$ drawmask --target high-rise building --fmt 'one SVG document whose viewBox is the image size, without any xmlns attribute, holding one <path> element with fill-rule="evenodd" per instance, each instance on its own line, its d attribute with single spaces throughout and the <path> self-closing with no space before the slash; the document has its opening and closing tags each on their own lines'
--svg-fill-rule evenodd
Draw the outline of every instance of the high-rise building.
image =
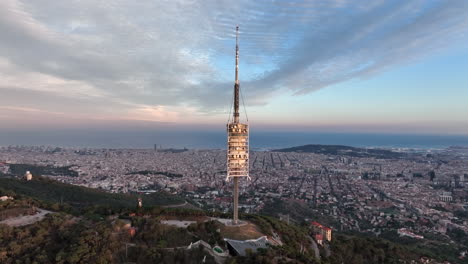
<svg viewBox="0 0 468 264">
<path fill-rule="evenodd" d="M 233 180 L 234 187 L 233 194 L 233 225 L 238 224 L 238 211 L 239 181 L 239 177 L 246 177 L 250 180 L 249 173 L 249 136 L 248 123 L 240 123 L 239 104 L 240 98 L 239 100 L 240 87 L 238 75 L 239 53 L 238 37 L 239 33 L 239 28 L 237 25 L 236 30 L 236 46 L 235 69 L 234 100 L 233 107 L 234 105 L 233 119 L 228 121 L 227 128 L 228 137 L 227 148 L 227 175 L 226 180 L 228 181 Z"/>
</svg>

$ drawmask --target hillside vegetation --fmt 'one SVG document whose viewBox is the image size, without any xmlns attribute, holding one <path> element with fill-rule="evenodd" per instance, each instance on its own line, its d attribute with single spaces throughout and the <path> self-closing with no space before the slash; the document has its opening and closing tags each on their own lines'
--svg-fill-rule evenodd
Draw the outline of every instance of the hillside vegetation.
<svg viewBox="0 0 468 264">
<path fill-rule="evenodd" d="M 82 208 L 92 206 L 103 206 L 114 209 L 123 208 L 133 208 L 136 206 L 138 194 L 123 194 L 109 193 L 101 190 L 67 184 L 56 181 L 47 178 L 35 176 L 31 181 L 20 180 L 13 178 L 0 178 L 0 191 L 7 192 L 11 192 L 17 195 L 21 195 L 26 196 L 46 202 L 53 203 L 67 204 L 75 208 Z M 141 196 L 145 205 L 150 206 L 178 204 L 184 203 L 183 199 L 177 196 L 164 192 L 155 193 Z"/>
<path fill-rule="evenodd" d="M 186 249 L 190 243 L 202 240 L 213 246 L 217 245 L 227 251 L 224 237 L 233 235 L 234 230 L 224 233 L 223 224 L 208 217 L 230 217 L 229 214 L 179 208 L 165 208 L 160 206 L 164 201 L 179 202 L 179 198 L 165 195 L 158 201 L 159 196 L 149 196 L 143 208 L 135 208 L 136 195 L 112 194 L 97 190 L 60 183 L 49 179 L 38 177 L 30 182 L 14 179 L 0 178 L 0 195 L 12 195 L 14 199 L 5 203 L 0 210 L 10 210 L 14 208 L 45 207 L 55 212 L 46 216 L 44 220 L 23 227 L 12 227 L 0 224 L 0 263 L 122 263 L 126 262 L 141 263 L 200 263 L 206 255 L 206 263 L 215 263 L 214 258 L 201 248 Z M 334 232 L 333 241 L 325 247 L 319 247 L 320 259 L 316 258 L 312 239 L 308 225 L 289 224 L 274 217 L 255 214 L 242 214 L 241 219 L 249 221 L 253 231 L 260 235 L 266 235 L 282 243 L 254 252 L 249 252 L 247 256 L 228 257 L 225 263 L 263 263 L 267 264 L 292 263 L 328 264 L 395 263 L 418 263 L 420 257 L 428 255 L 413 251 L 411 247 L 394 243 L 384 239 Z M 185 228 L 180 228 L 163 224 L 163 219 L 201 219 Z"/>
</svg>

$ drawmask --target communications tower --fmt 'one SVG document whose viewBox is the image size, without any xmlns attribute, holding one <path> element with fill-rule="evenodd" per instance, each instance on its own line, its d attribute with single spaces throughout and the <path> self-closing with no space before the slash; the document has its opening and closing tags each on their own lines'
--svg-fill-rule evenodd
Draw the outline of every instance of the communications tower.
<svg viewBox="0 0 468 264">
<path fill-rule="evenodd" d="M 233 195 L 233 223 L 234 225 L 238 224 L 238 203 L 239 189 L 238 191 L 239 178 L 244 177 L 250 179 L 249 174 L 249 132 L 247 123 L 241 123 L 239 119 L 239 97 L 240 87 L 238 75 L 239 51 L 238 39 L 239 31 L 238 25 L 236 28 L 236 46 L 235 69 L 234 100 L 233 107 L 234 105 L 233 119 L 228 121 L 227 128 L 228 139 L 227 146 L 227 174 L 226 181 L 233 179 L 234 186 Z"/>
</svg>

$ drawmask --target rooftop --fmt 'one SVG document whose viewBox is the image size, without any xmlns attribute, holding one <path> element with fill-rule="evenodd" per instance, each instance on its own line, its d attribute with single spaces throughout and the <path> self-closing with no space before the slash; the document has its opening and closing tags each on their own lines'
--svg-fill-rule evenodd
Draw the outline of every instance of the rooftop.
<svg viewBox="0 0 468 264">
<path fill-rule="evenodd" d="M 257 239 L 245 240 L 243 241 L 224 238 L 228 245 L 228 248 L 233 251 L 236 255 L 245 256 L 247 255 L 246 249 L 250 249 L 254 252 L 258 250 L 260 248 L 266 248 L 269 242 L 266 236 L 263 236 Z"/>
</svg>

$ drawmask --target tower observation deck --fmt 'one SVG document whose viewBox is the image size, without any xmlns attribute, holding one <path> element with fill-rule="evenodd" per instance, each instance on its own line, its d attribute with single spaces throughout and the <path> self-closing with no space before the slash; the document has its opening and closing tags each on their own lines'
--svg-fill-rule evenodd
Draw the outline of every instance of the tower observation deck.
<svg viewBox="0 0 468 264">
<path fill-rule="evenodd" d="M 233 224 L 238 224 L 238 183 L 240 177 L 246 177 L 250 180 L 249 173 L 249 131 L 248 124 L 239 122 L 239 97 L 240 87 L 238 75 L 239 53 L 238 37 L 239 33 L 239 28 L 237 25 L 236 30 L 236 47 L 235 70 L 234 99 L 234 106 L 233 119 L 228 122 L 227 127 L 228 140 L 227 145 L 227 175 L 226 179 L 228 182 L 232 178 L 234 183 L 233 198 Z"/>
</svg>

